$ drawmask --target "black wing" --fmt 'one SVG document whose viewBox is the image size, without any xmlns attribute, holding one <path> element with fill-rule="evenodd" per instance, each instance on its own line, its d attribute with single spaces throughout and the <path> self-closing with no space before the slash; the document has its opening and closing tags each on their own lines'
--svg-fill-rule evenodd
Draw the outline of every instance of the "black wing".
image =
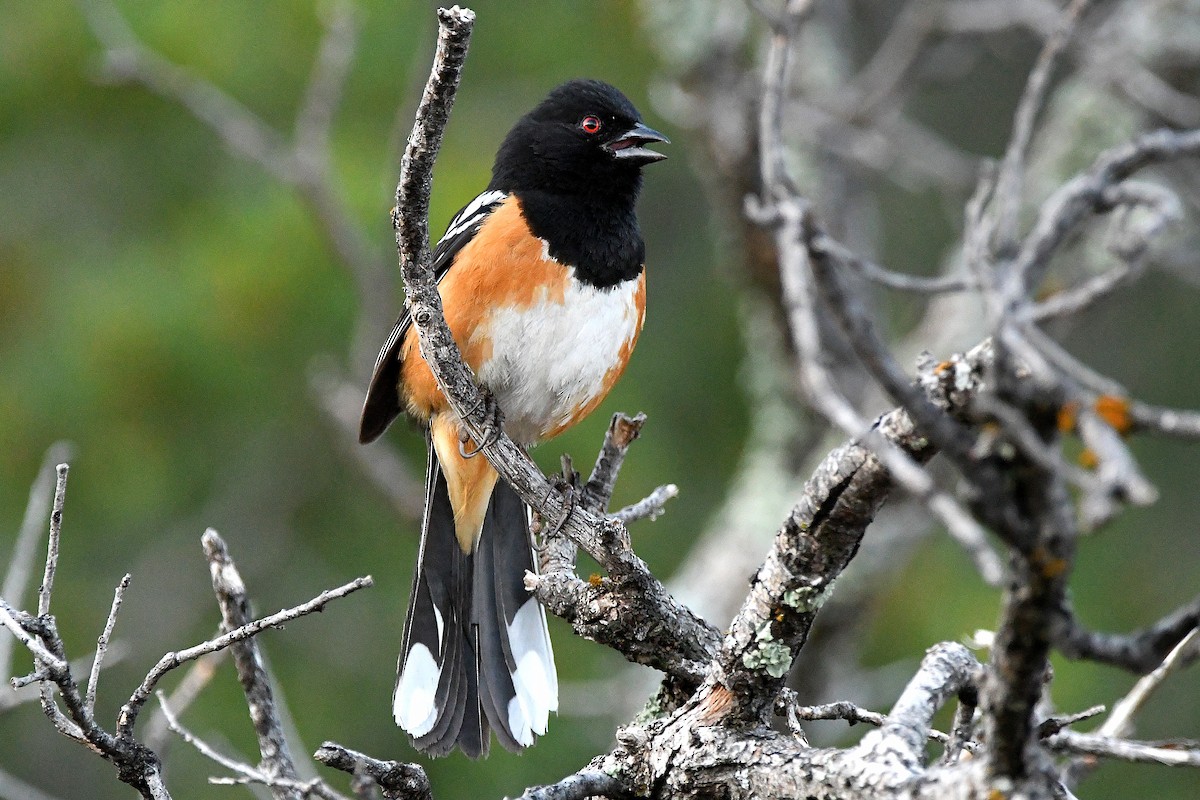
<svg viewBox="0 0 1200 800">
<path fill-rule="evenodd" d="M 398 383 L 401 369 L 400 346 L 411 323 L 409 312 L 405 307 L 377 357 L 362 410 L 359 435 L 359 442 L 366 444 L 378 438 L 402 411 Z M 435 279 L 440 282 L 451 266 L 457 253 L 475 236 L 486 218 L 508 197 L 502 192 L 493 190 L 482 193 L 455 215 L 443 236 L 436 246 L 432 257 Z"/>
</svg>

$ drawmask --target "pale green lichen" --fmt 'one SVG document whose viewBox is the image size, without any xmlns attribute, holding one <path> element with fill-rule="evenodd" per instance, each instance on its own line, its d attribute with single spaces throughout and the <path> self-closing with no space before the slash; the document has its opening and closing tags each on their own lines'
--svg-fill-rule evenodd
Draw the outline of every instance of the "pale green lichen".
<svg viewBox="0 0 1200 800">
<path fill-rule="evenodd" d="M 802 613 L 813 612 L 819 610 L 832 594 L 836 581 L 831 581 L 822 588 L 811 586 L 803 586 L 790 590 L 783 595 L 782 603 L 787 606 L 793 608 Z"/>
<path fill-rule="evenodd" d="M 633 720 L 633 725 L 645 725 L 650 723 L 665 716 L 665 710 L 661 704 L 660 694 L 656 693 L 647 700 L 645 705 L 637 714 Z"/>
<path fill-rule="evenodd" d="M 743 663 L 750 669 L 763 669 L 774 678 L 782 678 L 788 671 L 791 664 L 791 655 L 789 650 L 785 645 L 775 642 L 769 642 L 752 651 L 747 652 L 743 657 Z"/>
<path fill-rule="evenodd" d="M 768 620 L 756 631 L 755 639 L 759 646 L 745 653 L 742 660 L 746 667 L 753 669 L 763 669 L 774 678 L 782 678 L 790 668 L 792 659 L 790 649 L 785 645 L 775 641 L 770 629 L 772 623 Z"/>
</svg>

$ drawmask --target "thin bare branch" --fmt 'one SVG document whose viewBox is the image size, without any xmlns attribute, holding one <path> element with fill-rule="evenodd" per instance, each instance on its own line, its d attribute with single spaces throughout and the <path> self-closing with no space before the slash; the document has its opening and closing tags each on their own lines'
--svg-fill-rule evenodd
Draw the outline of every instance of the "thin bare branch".
<svg viewBox="0 0 1200 800">
<path fill-rule="evenodd" d="M 39 592 L 38 613 L 41 617 L 49 614 L 51 598 L 59 554 L 63 508 L 65 500 L 65 491 L 69 466 L 64 463 L 56 466 L 56 484 L 50 519 L 50 529 L 43 581 Z"/>
<path fill-rule="evenodd" d="M 180 715 L 195 701 L 216 674 L 217 667 L 229 651 L 223 650 L 198 658 L 187 671 L 176 687 L 167 698 L 167 704 Z M 171 731 L 166 717 L 160 704 L 152 713 L 143 730 L 143 739 L 148 748 L 156 752 L 161 752 L 166 745 L 167 738 Z"/>
<path fill-rule="evenodd" d="M 517 800 L 582 800 L 600 796 L 617 800 L 632 796 L 621 781 L 603 772 L 595 770 L 583 770 L 559 781 L 551 785 L 528 788 Z"/>
<path fill-rule="evenodd" d="M 636 521 L 644 519 L 655 520 L 665 512 L 665 504 L 678 495 L 680 489 L 674 484 L 667 484 L 658 487 L 643 499 L 612 513 L 611 517 L 626 525 Z"/>
<path fill-rule="evenodd" d="M 49 514 L 53 495 L 55 465 L 67 460 L 70 454 L 70 447 L 64 441 L 53 445 L 47 450 L 37 476 L 32 484 L 20 530 L 9 558 L 8 568 L 0 588 L 0 598 L 4 598 L 19 607 L 35 568 L 37 556 L 37 544 Z M 7 637 L 0 637 L 0 681 L 12 676 L 12 648 L 14 640 Z"/>
<path fill-rule="evenodd" d="M 33 654 L 41 669 L 45 669 L 52 673 L 66 671 L 69 666 L 65 660 L 60 659 L 50 652 L 36 636 L 31 635 L 17 619 L 17 615 L 21 613 L 12 608 L 4 599 L 0 597 L 0 622 L 11 631 L 18 641 L 22 644 Z M 12 685 L 17 688 L 15 678 Z"/>
<path fill-rule="evenodd" d="M 250 766 L 233 758 L 226 756 L 184 727 L 170 707 L 169 701 L 161 690 L 156 690 L 155 694 L 159 704 L 159 708 L 169 729 L 207 758 L 233 772 L 245 777 L 252 778 L 261 783 L 267 784 L 269 780 L 266 775 Z"/>
<path fill-rule="evenodd" d="M 265 630 L 281 626 L 292 620 L 321 610 L 331 601 L 373 585 L 373 579 L 369 576 L 364 576 L 331 590 L 327 590 L 311 600 L 268 616 L 257 619 L 217 637 L 181 651 L 168 653 L 162 657 L 121 709 L 118 719 L 118 734 L 124 737 L 132 736 L 133 727 L 139 713 L 163 676 L 185 663 L 253 637 Z"/>
<path fill-rule="evenodd" d="M 1200 639 L 1200 627 L 1195 628 L 1176 645 L 1158 667 L 1140 679 L 1126 696 L 1116 703 L 1110 715 L 1097 731 L 1098 735 L 1119 738 L 1129 737 L 1133 730 L 1135 717 L 1150 697 L 1168 677 L 1190 660 L 1195 658 L 1200 649 L 1194 646 Z"/>
<path fill-rule="evenodd" d="M 314 754 L 314 758 L 322 764 L 351 774 L 358 778 L 366 778 L 383 789 L 386 797 L 408 800 L 432 800 L 432 793 L 427 775 L 419 765 L 390 761 L 382 761 L 327 740 Z"/>
<path fill-rule="evenodd" d="M 1045 101 L 1051 74 L 1060 54 L 1065 48 L 1080 16 L 1090 0 L 1071 0 L 1061 17 L 1054 33 L 1047 39 L 1029 76 L 1014 118 L 1013 129 L 999 172 L 993 201 L 995 205 L 992 239 L 993 250 L 1007 251 L 1017 240 L 1017 226 L 1023 191 L 1025 165 L 1037 115 Z"/>
<path fill-rule="evenodd" d="M 113 600 L 105 626 L 97 641 L 97 649 L 92 664 L 85 695 L 85 708 L 89 714 L 94 713 L 95 703 L 100 671 L 108 651 L 110 639 L 116 622 L 116 618 L 122 603 L 124 592 L 128 587 L 131 580 L 131 575 L 127 573 L 122 579 L 115 590 Z"/>
</svg>

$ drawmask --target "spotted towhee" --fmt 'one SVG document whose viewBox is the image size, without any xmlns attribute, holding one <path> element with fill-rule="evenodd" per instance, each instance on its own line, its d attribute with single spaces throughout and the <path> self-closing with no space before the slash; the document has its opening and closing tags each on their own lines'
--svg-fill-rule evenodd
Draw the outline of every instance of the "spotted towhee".
<svg viewBox="0 0 1200 800">
<path fill-rule="evenodd" d="M 643 146 L 668 139 L 642 123 L 638 111 L 620 91 L 600 81 L 575 80 L 559 86 L 513 127 L 499 148 L 489 186 L 454 217 L 432 256 L 446 319 L 466 362 L 503 412 L 503 428 L 517 442 L 530 447 L 573 426 L 601 403 L 623 371 L 643 325 L 645 300 L 644 246 L 635 213 L 642 167 L 666 157 Z M 459 746 L 469 757 L 487 754 L 491 728 L 507 749 L 520 750 L 546 731 L 549 712 L 557 709 L 558 686 L 544 610 L 524 587 L 524 573 L 536 570 L 526 506 L 483 457 L 473 457 L 458 422 L 420 353 L 407 311 L 400 318 L 379 355 L 362 412 L 360 441 L 371 442 L 404 410 L 426 426 L 429 446 L 424 520 L 393 700 L 394 716 L 418 749 L 437 756 Z"/>
</svg>

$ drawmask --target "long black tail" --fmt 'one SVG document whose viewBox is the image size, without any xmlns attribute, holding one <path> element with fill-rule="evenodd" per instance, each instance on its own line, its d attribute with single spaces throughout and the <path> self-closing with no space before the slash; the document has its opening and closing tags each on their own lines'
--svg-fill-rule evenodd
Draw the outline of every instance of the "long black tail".
<svg viewBox="0 0 1200 800">
<path fill-rule="evenodd" d="M 465 554 L 456 540 L 454 517 L 446 481 L 434 450 L 430 445 L 425 513 L 420 549 L 404 631 L 392 708 L 398 724 L 408 732 L 415 747 L 433 756 L 449 754 L 457 744 L 471 758 L 487 754 L 492 729 L 506 749 L 519 750 L 534 743 L 534 737 L 545 733 L 549 711 L 557 711 L 557 682 L 544 611 L 524 587 L 524 574 L 536 570 L 529 532 L 528 510 L 503 479 L 496 482 L 474 551 Z"/>
</svg>

